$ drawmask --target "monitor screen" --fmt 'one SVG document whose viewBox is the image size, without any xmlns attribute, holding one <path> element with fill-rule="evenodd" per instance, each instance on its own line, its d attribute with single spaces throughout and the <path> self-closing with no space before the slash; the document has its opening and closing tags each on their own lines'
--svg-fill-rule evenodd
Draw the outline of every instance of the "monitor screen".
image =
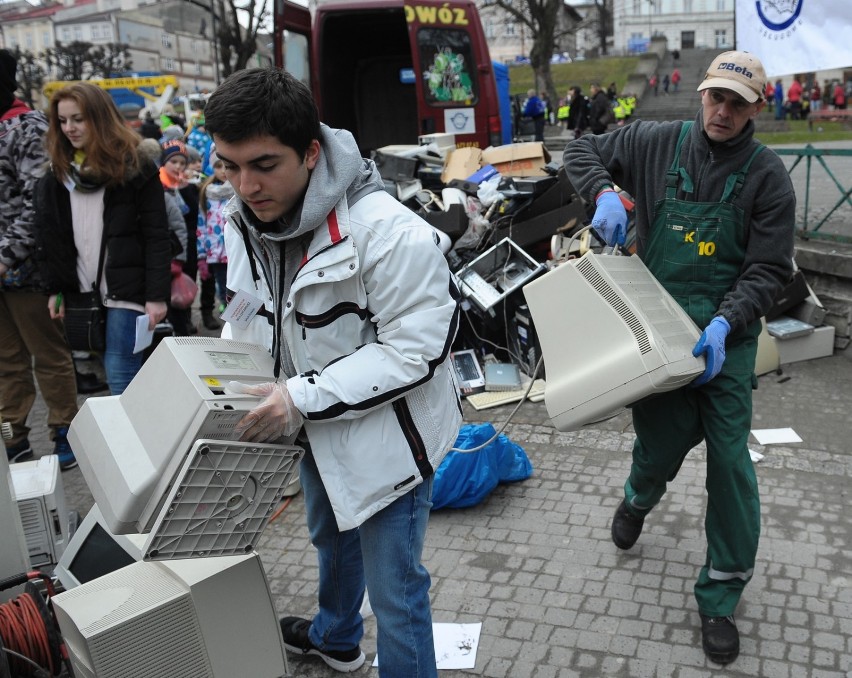
<svg viewBox="0 0 852 678">
<path fill-rule="evenodd" d="M 69 572 L 80 583 L 86 583 L 137 561 L 123 548 L 116 541 L 102 526 L 96 523 L 80 545 L 79 549 L 68 567 Z"/>
</svg>

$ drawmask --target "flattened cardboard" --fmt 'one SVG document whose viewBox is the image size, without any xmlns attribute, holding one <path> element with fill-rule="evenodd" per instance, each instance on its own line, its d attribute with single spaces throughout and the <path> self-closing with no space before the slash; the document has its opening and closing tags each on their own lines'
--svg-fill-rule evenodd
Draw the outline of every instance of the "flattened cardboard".
<svg viewBox="0 0 852 678">
<path fill-rule="evenodd" d="M 442 183 L 447 184 L 453 179 L 465 180 L 479 170 L 480 166 L 482 153 L 481 149 L 473 147 L 464 147 L 451 150 L 447 155 L 441 177 Z"/>
<path fill-rule="evenodd" d="M 491 164 L 502 176 L 545 176 L 549 174 L 545 169 L 545 165 L 550 162 L 551 156 L 542 142 L 524 142 L 488 148 L 482 151 L 481 164 Z"/>
</svg>

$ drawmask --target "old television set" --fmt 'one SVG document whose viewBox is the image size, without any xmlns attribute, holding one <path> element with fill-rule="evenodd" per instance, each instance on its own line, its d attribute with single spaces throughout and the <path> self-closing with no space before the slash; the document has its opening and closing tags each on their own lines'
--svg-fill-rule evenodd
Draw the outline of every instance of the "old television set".
<svg viewBox="0 0 852 678">
<path fill-rule="evenodd" d="M 564 431 L 573 430 L 603 418 L 645 397 L 677 388 L 692 381 L 705 370 L 704 358 L 693 357 L 692 350 L 701 335 L 699 329 L 686 313 L 654 277 L 638 256 L 603 255 L 589 252 L 582 257 L 562 264 L 524 287 L 523 291 L 537 330 L 547 374 L 545 405 L 555 427 Z"/>
<path fill-rule="evenodd" d="M 233 340 L 203 337 L 167 337 L 160 343 L 122 395 L 87 399 L 70 426 L 68 436 L 87 484 L 112 534 L 147 534 L 143 557 L 164 559 L 249 552 L 286 487 L 296 474 L 303 449 L 292 445 L 239 442 L 233 428 L 245 414 L 258 404 L 259 397 L 230 392 L 227 385 L 232 381 L 253 385 L 274 380 L 270 353 L 262 346 Z"/>
<path fill-rule="evenodd" d="M 192 676 L 198 678 L 233 678 L 240 675 L 258 678 L 281 678 L 289 674 L 278 617 L 260 558 L 255 552 L 240 555 L 160 561 L 138 561 L 55 595 L 52 604 L 75 676 L 79 678 L 126 678 L 132 676 Z"/>
</svg>

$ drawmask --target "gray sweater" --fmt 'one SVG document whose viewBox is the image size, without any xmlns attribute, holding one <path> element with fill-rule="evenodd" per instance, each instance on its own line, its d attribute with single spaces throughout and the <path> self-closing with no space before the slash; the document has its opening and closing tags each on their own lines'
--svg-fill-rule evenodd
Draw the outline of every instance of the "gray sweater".
<svg viewBox="0 0 852 678">
<path fill-rule="evenodd" d="M 770 310 L 776 296 L 792 275 L 795 214 L 795 193 L 786 169 L 779 157 L 768 148 L 754 159 L 735 205 L 743 210 L 747 230 L 745 255 L 739 277 L 718 308 L 717 315 L 723 315 L 735 334 Z M 606 185 L 616 185 L 628 192 L 635 200 L 635 225 L 638 256 L 643 256 L 655 215 L 655 203 L 665 197 L 665 175 L 672 162 L 677 141 L 683 122 L 638 121 L 605 135 L 587 135 L 568 143 L 564 153 L 564 165 L 570 180 L 593 212 L 595 195 Z M 690 195 L 678 190 L 677 199 L 699 202 L 716 202 L 720 200 L 727 177 L 744 165 L 758 143 L 754 138 L 754 125 L 750 120 L 741 134 L 728 142 L 712 143 L 703 131 L 702 113 L 699 109 L 695 123 L 684 141 L 680 162 L 694 182 L 694 191 Z"/>
</svg>

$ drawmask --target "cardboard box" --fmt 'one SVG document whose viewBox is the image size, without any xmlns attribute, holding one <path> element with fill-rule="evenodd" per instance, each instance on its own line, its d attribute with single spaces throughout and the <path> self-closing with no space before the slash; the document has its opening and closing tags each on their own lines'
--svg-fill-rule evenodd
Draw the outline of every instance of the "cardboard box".
<svg viewBox="0 0 852 678">
<path fill-rule="evenodd" d="M 812 333 L 807 335 L 785 340 L 776 339 L 775 343 L 779 354 L 781 365 L 785 364 L 823 357 L 831 356 L 834 350 L 835 328 L 829 324 L 815 329 Z"/>
<path fill-rule="evenodd" d="M 542 142 L 526 142 L 487 148 L 481 153 L 481 164 L 492 164 L 502 176 L 545 176 L 549 174 L 544 168 L 551 161 L 551 156 Z"/>
<path fill-rule="evenodd" d="M 482 151 L 478 148 L 472 147 L 464 147 L 462 148 L 457 148 L 449 152 L 445 161 L 441 179 L 444 184 L 448 184 L 453 179 L 465 180 L 480 169 Z"/>
</svg>

